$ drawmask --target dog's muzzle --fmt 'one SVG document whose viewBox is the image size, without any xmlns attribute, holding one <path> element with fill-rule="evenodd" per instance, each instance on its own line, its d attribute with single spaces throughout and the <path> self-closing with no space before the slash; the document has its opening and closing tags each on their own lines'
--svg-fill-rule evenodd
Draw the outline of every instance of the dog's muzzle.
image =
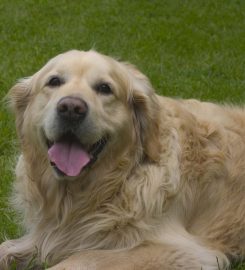
<svg viewBox="0 0 245 270">
<path fill-rule="evenodd" d="M 49 147 L 48 154 L 51 164 L 59 175 L 74 176 L 78 176 L 81 172 L 83 170 L 96 161 L 98 156 L 102 151 L 107 143 L 108 137 L 106 136 L 101 137 L 98 141 L 84 144 L 83 141 L 83 131 L 82 131 L 88 111 L 88 106 L 85 101 L 78 97 L 68 96 L 60 99 L 57 104 L 56 111 L 57 116 L 56 118 L 58 123 L 57 138 L 55 141 L 51 141 L 47 138 L 46 138 L 48 149 Z"/>
</svg>

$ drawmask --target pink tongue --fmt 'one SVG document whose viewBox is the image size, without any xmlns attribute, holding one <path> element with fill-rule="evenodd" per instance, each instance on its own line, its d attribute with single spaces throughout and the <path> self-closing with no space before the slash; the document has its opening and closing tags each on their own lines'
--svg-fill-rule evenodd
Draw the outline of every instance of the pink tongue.
<svg viewBox="0 0 245 270">
<path fill-rule="evenodd" d="M 69 176 L 77 176 L 85 166 L 89 163 L 90 159 L 89 155 L 86 151 L 82 149 L 81 145 L 76 142 L 66 143 L 68 142 L 57 142 L 48 150 L 48 154 L 50 159 L 58 168 L 58 169 L 64 173 Z"/>
</svg>

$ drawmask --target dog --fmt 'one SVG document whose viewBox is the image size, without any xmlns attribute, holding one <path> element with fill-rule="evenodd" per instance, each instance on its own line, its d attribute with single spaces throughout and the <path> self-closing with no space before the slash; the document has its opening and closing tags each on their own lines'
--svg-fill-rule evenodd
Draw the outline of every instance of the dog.
<svg viewBox="0 0 245 270">
<path fill-rule="evenodd" d="M 15 114 L 17 132 L 21 148 L 16 168 L 16 180 L 13 187 L 12 203 L 22 215 L 25 235 L 18 239 L 5 241 L 0 247 L 0 269 L 9 269 L 13 263 L 20 269 L 25 269 L 32 261 L 32 269 L 41 269 L 43 263 L 51 270 L 76 269 L 97 270 L 134 270 L 174 270 L 210 270 L 227 269 L 233 260 L 242 260 L 245 254 L 245 109 L 237 107 L 190 100 L 173 99 L 157 95 L 148 78 L 132 65 L 125 62 L 121 62 L 92 50 L 88 52 L 73 50 L 54 57 L 33 76 L 21 80 L 8 92 L 10 106 Z"/>
</svg>

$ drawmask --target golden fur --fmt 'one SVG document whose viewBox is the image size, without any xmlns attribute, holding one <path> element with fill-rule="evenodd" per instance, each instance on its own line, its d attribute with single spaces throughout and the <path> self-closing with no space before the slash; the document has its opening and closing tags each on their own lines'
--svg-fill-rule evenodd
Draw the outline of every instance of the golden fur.
<svg viewBox="0 0 245 270">
<path fill-rule="evenodd" d="M 48 263 L 52 270 L 73 269 L 95 270 L 110 269 L 147 269 L 151 270 L 158 269 L 197 269 L 209 270 L 228 269 L 231 260 L 241 260 L 245 253 L 245 109 L 236 107 L 225 106 L 194 100 L 175 100 L 157 95 L 146 77 L 130 64 L 120 62 L 93 51 L 85 52 L 71 51 L 60 55 L 51 60 L 33 76 L 22 80 L 9 91 L 10 101 L 16 116 L 16 124 L 22 150 L 16 169 L 16 181 L 14 185 L 13 201 L 16 207 L 23 215 L 23 222 L 26 232 L 21 239 L 5 241 L 0 247 L 0 269 L 9 269 L 10 262 L 15 259 L 19 268 L 23 269 L 29 260 L 35 257 L 36 264 L 35 269 L 43 262 Z M 43 137 L 44 132 L 49 138 L 55 137 L 55 108 L 58 101 L 63 97 L 76 95 L 87 102 L 89 107 L 88 124 L 83 131 L 83 143 L 93 143 L 106 133 L 110 135 L 109 141 L 95 163 L 75 178 L 61 178 L 54 173 L 47 156 L 47 149 Z M 96 92 L 92 86 L 97 80 L 109 82 L 114 94 L 104 95 Z M 63 85 L 53 88 L 47 86 L 46 82 L 52 74 L 63 76 L 66 81 Z"/>
</svg>

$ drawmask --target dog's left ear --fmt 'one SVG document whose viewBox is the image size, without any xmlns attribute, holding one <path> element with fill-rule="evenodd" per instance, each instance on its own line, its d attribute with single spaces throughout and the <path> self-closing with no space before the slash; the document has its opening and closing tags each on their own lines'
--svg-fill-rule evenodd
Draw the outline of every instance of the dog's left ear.
<svg viewBox="0 0 245 270">
<path fill-rule="evenodd" d="M 31 97 L 31 77 L 22 79 L 15 85 L 10 89 L 8 94 L 7 97 L 10 107 L 14 113 L 15 114 L 16 124 L 17 131 L 19 136 L 21 135 L 21 130 L 23 122 L 24 114 L 24 113 L 29 102 Z"/>
<path fill-rule="evenodd" d="M 145 156 L 151 161 L 158 162 L 160 157 L 160 142 L 159 121 L 160 117 L 159 104 L 156 94 L 150 82 L 147 77 L 130 64 L 126 64 L 127 68 L 130 73 L 131 80 L 130 85 L 130 95 L 129 100 L 133 107 L 134 115 L 134 122 L 138 139 L 140 139 Z"/>
</svg>

